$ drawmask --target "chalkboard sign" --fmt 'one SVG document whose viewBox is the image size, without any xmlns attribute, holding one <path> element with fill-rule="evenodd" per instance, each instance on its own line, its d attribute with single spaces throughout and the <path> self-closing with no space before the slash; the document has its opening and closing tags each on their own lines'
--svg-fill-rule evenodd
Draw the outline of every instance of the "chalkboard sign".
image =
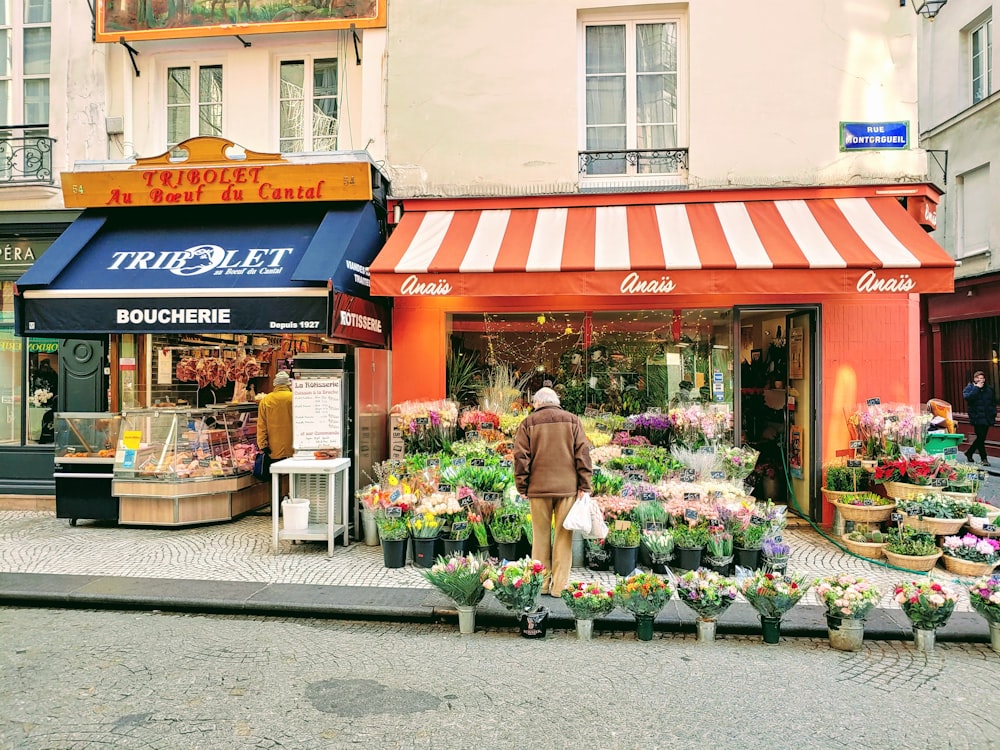
<svg viewBox="0 0 1000 750">
<path fill-rule="evenodd" d="M 866 402 L 868 406 L 878 405 L 881 403 L 879 397 L 872 397 L 874 398 L 869 398 Z"/>
<path fill-rule="evenodd" d="M 494 492 L 487 492 L 483 494 L 483 501 L 490 503 L 496 503 L 500 502 L 501 498 L 501 494 Z"/>
<path fill-rule="evenodd" d="M 685 509 L 684 518 L 688 520 L 697 520 L 699 516 L 697 510 L 693 508 Z"/>
<path fill-rule="evenodd" d="M 645 491 L 640 493 L 640 500 L 645 502 L 656 501 L 656 494 L 653 492 Z"/>
<path fill-rule="evenodd" d="M 470 465 L 473 467 L 485 467 L 486 463 L 485 459 L 481 458 L 472 458 L 470 461 Z"/>
<path fill-rule="evenodd" d="M 437 489 L 438 493 L 452 493 L 453 489 L 452 485 L 445 483 L 439 483 Z"/>
<path fill-rule="evenodd" d="M 870 498 L 866 498 L 862 500 L 862 506 L 869 507 L 874 505 L 874 501 Z"/>
<path fill-rule="evenodd" d="M 622 448 L 621 453 L 622 456 L 631 456 L 635 454 L 634 449 L 629 447 L 624 447 L 626 448 Z"/>
<path fill-rule="evenodd" d="M 862 449 L 862 440 L 851 440 L 849 443 L 849 448 L 855 450 Z"/>
<path fill-rule="evenodd" d="M 942 449 L 942 454 L 945 456 L 956 456 L 958 452 L 957 448 L 953 446 Z"/>
<path fill-rule="evenodd" d="M 429 458 L 427 461 L 427 467 L 435 467 L 440 466 L 440 458 Z"/>
<path fill-rule="evenodd" d="M 393 506 L 385 509 L 385 516 L 388 518 L 400 518 L 402 515 L 402 509 L 397 506 Z"/>
<path fill-rule="evenodd" d="M 482 422 L 479 426 L 480 430 L 492 430 L 494 426 L 493 425 L 492 423 L 488 422 Z"/>
<path fill-rule="evenodd" d="M 460 507 L 467 507 L 473 505 L 473 496 L 467 495 L 460 498 L 458 502 L 459 502 Z"/>
<path fill-rule="evenodd" d="M 310 452 L 321 449 L 343 448 L 343 376 L 338 374 L 327 376 L 311 376 L 296 378 L 293 384 L 293 444 L 296 452 Z"/>
<path fill-rule="evenodd" d="M 949 480 L 945 478 L 935 478 L 930 481 L 931 486 L 940 487 L 944 487 L 949 484 Z"/>
<path fill-rule="evenodd" d="M 722 499 L 724 493 L 720 490 L 715 490 L 714 493 L 714 499 Z"/>
<path fill-rule="evenodd" d="M 465 522 L 454 522 L 452 525 L 452 531 L 455 532 L 462 531 L 466 529 L 469 523 Z"/>
<path fill-rule="evenodd" d="M 584 411 L 584 417 L 595 417 L 598 413 L 598 409 L 591 407 L 586 407 Z"/>
<path fill-rule="evenodd" d="M 726 476 L 724 471 L 713 471 L 709 474 L 713 480 L 724 480 Z"/>
<path fill-rule="evenodd" d="M 416 417 L 413 421 L 418 425 L 430 425 L 430 418 L 425 416 L 421 417 Z"/>
<path fill-rule="evenodd" d="M 777 543 L 783 542 L 782 541 L 782 537 L 780 534 L 772 537 L 773 541 Z"/>
<path fill-rule="evenodd" d="M 660 414 L 661 412 L 661 407 L 649 407 L 647 411 L 648 413 L 653 414 Z"/>
<path fill-rule="evenodd" d="M 663 529 L 662 523 L 650 521 L 645 524 L 644 531 L 651 532 L 661 532 Z"/>
<path fill-rule="evenodd" d="M 685 492 L 684 495 L 684 501 L 688 502 L 701 500 L 701 494 L 693 492 Z M 687 514 L 694 509 L 688 509 L 685 513 L 685 517 L 691 517 Z M 697 511 L 694 511 L 696 515 L 697 517 Z"/>
<path fill-rule="evenodd" d="M 982 528 L 985 531 L 990 532 L 994 532 L 998 530 L 998 527 L 994 524 L 984 524 Z"/>
<path fill-rule="evenodd" d="M 640 482 L 645 481 L 646 477 L 643 472 L 630 472 L 625 475 L 626 481 Z"/>
<path fill-rule="evenodd" d="M 508 459 L 505 459 L 500 461 L 499 466 L 503 468 L 508 468 L 512 467 L 512 461 Z"/>
<path fill-rule="evenodd" d="M 759 515 L 751 515 L 751 523 L 755 525 L 760 525 L 765 522 L 765 518 Z"/>
<path fill-rule="evenodd" d="M 890 515 L 890 520 L 893 522 L 899 522 L 903 520 L 903 514 L 895 512 Z"/>
<path fill-rule="evenodd" d="M 464 466 L 467 460 L 463 457 L 457 457 L 452 459 L 452 466 L 457 467 Z"/>
<path fill-rule="evenodd" d="M 713 446 L 706 445 L 699 448 L 697 452 L 707 454 L 713 454 L 716 452 Z"/>
<path fill-rule="evenodd" d="M 860 459 L 848 459 L 846 463 L 847 463 L 847 468 L 862 468 L 862 463 Z"/>
<path fill-rule="evenodd" d="M 623 469 L 627 472 L 635 472 L 639 470 L 638 466 L 634 464 L 626 464 Z"/>
<path fill-rule="evenodd" d="M 694 469 L 684 469 L 681 473 L 681 481 L 686 482 L 691 482 L 695 481 L 696 473 Z"/>
</svg>

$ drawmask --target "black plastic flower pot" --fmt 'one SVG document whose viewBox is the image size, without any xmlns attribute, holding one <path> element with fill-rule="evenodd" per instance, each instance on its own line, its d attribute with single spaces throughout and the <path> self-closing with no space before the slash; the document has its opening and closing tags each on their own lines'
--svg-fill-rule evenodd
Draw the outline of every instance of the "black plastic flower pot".
<svg viewBox="0 0 1000 750">
<path fill-rule="evenodd" d="M 761 566 L 760 558 L 761 552 L 760 548 L 748 548 L 734 547 L 734 561 L 736 566 L 742 567 L 751 570 L 758 570 Z"/>
<path fill-rule="evenodd" d="M 518 555 L 519 549 L 519 544 L 516 542 L 511 543 L 503 542 L 498 542 L 497 545 L 499 558 L 510 561 L 520 559 Z"/>
<path fill-rule="evenodd" d="M 696 548 L 692 549 L 688 548 L 676 547 L 675 550 L 676 568 L 683 570 L 697 570 L 701 565 L 703 548 Z"/>
<path fill-rule="evenodd" d="M 616 575 L 623 576 L 631 575 L 638 565 L 639 546 L 634 547 L 614 547 L 614 568 Z"/>
<path fill-rule="evenodd" d="M 382 540 L 381 545 L 383 552 L 384 566 L 387 568 L 403 568 L 406 562 L 407 542 L 406 538 L 401 540 Z"/>
</svg>

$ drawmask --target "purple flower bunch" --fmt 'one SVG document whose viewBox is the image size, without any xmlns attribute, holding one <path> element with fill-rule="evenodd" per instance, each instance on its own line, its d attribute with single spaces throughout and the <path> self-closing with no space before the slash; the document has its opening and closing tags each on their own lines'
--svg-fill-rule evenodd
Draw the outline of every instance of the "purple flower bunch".
<svg viewBox="0 0 1000 750">
<path fill-rule="evenodd" d="M 627 429 L 641 429 L 665 431 L 671 429 L 673 425 L 671 419 L 667 414 L 648 412 L 629 416 L 626 420 L 625 425 Z"/>
<path fill-rule="evenodd" d="M 778 541 L 772 538 L 765 538 L 762 545 L 762 553 L 765 557 L 774 558 L 787 557 L 791 551 L 790 545 L 781 541 Z"/>
</svg>

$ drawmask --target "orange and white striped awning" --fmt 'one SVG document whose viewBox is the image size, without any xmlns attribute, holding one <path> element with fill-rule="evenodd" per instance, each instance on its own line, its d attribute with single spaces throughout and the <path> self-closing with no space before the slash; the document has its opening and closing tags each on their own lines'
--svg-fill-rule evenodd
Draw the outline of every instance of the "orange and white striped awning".
<svg viewBox="0 0 1000 750">
<path fill-rule="evenodd" d="M 952 292 L 954 262 L 892 196 L 876 196 L 661 204 L 407 211 L 371 267 L 372 294 L 388 296 L 475 296 L 579 294 L 608 295 L 664 295 L 720 293 L 823 294 L 874 292 Z"/>
</svg>

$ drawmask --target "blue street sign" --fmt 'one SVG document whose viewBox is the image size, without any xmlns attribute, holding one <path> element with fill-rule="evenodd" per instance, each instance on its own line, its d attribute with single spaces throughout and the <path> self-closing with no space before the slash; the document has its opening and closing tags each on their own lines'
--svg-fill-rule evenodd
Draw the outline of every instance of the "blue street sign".
<svg viewBox="0 0 1000 750">
<path fill-rule="evenodd" d="M 899 122 L 840 122 L 840 151 L 869 150 L 903 150 L 909 148 L 909 121 Z"/>
</svg>

